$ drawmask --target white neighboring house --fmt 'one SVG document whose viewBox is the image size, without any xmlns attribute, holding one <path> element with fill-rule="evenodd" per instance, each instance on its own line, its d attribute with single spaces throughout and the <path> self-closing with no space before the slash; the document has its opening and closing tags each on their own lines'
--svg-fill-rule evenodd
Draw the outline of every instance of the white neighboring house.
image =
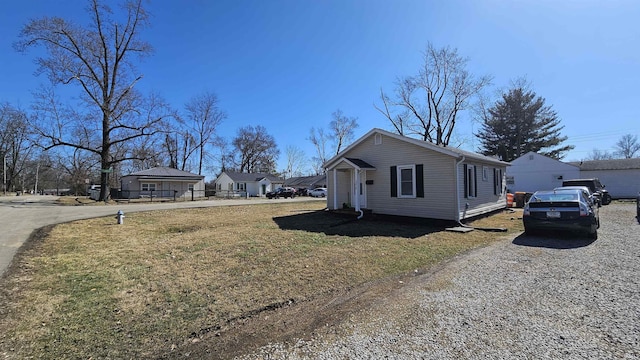
<svg viewBox="0 0 640 360">
<path fill-rule="evenodd" d="M 122 177 L 121 182 L 122 197 L 131 199 L 150 196 L 171 198 L 176 197 L 201 197 L 205 196 L 205 191 L 204 176 L 195 174 L 188 172 L 166 167 L 157 167 L 133 173 Z"/>
<path fill-rule="evenodd" d="M 584 177 L 581 173 L 580 168 L 574 165 L 562 162 L 534 152 L 529 152 L 512 161 L 510 166 L 507 170 L 506 185 L 509 193 L 522 192 L 532 193 L 539 190 L 552 190 L 556 187 L 562 186 L 562 180 L 575 179 Z"/>
<path fill-rule="evenodd" d="M 569 163 L 579 167 L 580 171 L 580 178 L 598 178 L 608 191 L 612 198 L 616 199 L 623 198 L 636 198 L 640 192 L 640 158 L 634 158 L 630 159 L 595 160 Z"/>
<path fill-rule="evenodd" d="M 505 168 L 510 164 L 493 158 L 451 147 L 445 147 L 374 128 L 324 164 L 327 176 L 327 206 L 330 211 L 352 206 L 356 211 L 369 210 L 373 213 L 391 215 L 449 220 L 456 221 L 506 208 L 506 195 L 504 185 Z"/>
<path fill-rule="evenodd" d="M 283 186 L 284 180 L 272 174 L 264 173 L 245 173 L 230 171 L 224 171 L 215 179 L 216 196 L 223 197 L 240 197 L 255 196 L 262 197 L 268 192 Z"/>
</svg>

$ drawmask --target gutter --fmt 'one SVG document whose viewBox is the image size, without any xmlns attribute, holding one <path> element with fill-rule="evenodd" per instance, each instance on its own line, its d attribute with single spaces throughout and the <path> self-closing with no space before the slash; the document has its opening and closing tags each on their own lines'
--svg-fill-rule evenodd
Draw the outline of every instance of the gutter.
<svg viewBox="0 0 640 360">
<path fill-rule="evenodd" d="M 461 158 L 455 165 L 456 165 L 456 191 L 455 189 L 456 197 L 456 222 L 462 226 L 461 221 L 459 208 L 460 208 L 459 187 L 458 180 L 459 182 L 459 168 L 462 163 L 466 160 L 466 158 L 463 154 Z"/>
</svg>

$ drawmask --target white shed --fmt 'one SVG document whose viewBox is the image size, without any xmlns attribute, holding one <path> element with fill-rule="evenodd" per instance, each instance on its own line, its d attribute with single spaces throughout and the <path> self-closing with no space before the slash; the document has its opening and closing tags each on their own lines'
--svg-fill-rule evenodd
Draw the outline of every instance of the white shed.
<svg viewBox="0 0 640 360">
<path fill-rule="evenodd" d="M 578 166 L 562 162 L 534 152 L 529 152 L 516 159 L 511 162 L 511 166 L 507 168 L 506 176 L 507 188 L 510 193 L 521 192 L 527 192 L 531 193 L 540 190 L 550 190 L 556 187 L 562 186 L 562 181 L 566 179 L 572 179 L 584 177 L 581 173 Z"/>
<path fill-rule="evenodd" d="M 640 158 L 627 159 L 597 160 L 570 163 L 580 167 L 581 178 L 598 178 L 608 191 L 612 198 L 616 199 L 625 198 L 636 198 L 640 191 Z"/>
</svg>

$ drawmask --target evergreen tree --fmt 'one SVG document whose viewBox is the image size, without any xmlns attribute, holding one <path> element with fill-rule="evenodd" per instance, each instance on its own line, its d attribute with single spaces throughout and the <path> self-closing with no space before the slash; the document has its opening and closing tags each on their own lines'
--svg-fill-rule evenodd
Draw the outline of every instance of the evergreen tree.
<svg viewBox="0 0 640 360">
<path fill-rule="evenodd" d="M 560 132 L 564 127 L 560 125 L 560 120 L 551 106 L 546 106 L 544 98 L 539 97 L 532 91 L 521 86 L 517 86 L 503 94 L 501 99 L 485 112 L 482 119 L 482 126 L 479 133 L 475 134 L 481 141 L 480 153 L 490 156 L 497 156 L 504 161 L 511 161 L 530 151 L 538 153 L 558 160 L 562 158 L 564 153 L 574 148 L 573 145 L 561 145 L 567 140 L 567 136 L 561 136 Z"/>
</svg>

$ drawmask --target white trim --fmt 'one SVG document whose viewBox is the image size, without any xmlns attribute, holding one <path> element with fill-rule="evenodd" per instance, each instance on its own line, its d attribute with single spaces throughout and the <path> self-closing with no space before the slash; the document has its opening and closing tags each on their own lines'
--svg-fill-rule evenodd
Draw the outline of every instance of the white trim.
<svg viewBox="0 0 640 360">
<path fill-rule="evenodd" d="M 511 164 L 506 162 L 486 156 L 462 150 L 452 147 L 447 147 L 436 145 L 430 142 L 412 138 L 396 134 L 377 128 L 373 128 L 334 157 L 326 161 L 323 165 L 324 168 L 333 168 L 335 162 L 343 158 L 344 154 L 348 153 L 352 149 L 367 139 L 373 134 L 378 133 L 397 140 L 412 144 L 443 154 L 457 158 L 464 156 L 468 159 L 476 160 L 484 163 L 508 166 Z"/>
<path fill-rule="evenodd" d="M 397 179 L 397 192 L 398 198 L 416 198 L 417 194 L 416 187 L 416 168 L 414 163 L 410 165 L 398 165 L 396 173 Z M 409 196 L 402 193 L 402 169 L 411 169 L 411 177 L 412 192 Z"/>
<path fill-rule="evenodd" d="M 467 164 L 467 172 L 465 175 L 466 178 L 468 176 L 466 183 L 467 183 L 467 188 L 466 190 L 467 194 L 467 198 L 476 198 L 477 196 L 477 188 L 476 184 L 477 176 L 477 170 L 476 166 L 471 164 Z M 471 171 L 474 174 L 470 175 Z"/>
</svg>

